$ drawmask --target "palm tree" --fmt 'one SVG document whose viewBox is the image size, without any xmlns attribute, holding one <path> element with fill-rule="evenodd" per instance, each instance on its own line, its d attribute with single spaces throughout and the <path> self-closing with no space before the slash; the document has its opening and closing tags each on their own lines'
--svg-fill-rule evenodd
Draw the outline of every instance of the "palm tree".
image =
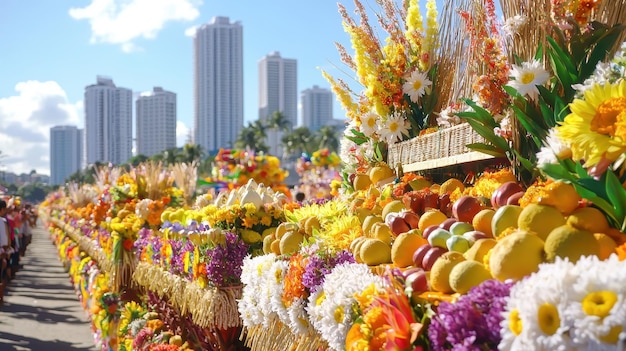
<svg viewBox="0 0 626 351">
<path fill-rule="evenodd" d="M 308 127 L 298 127 L 291 132 L 284 135 L 281 139 L 282 145 L 287 156 L 288 157 L 296 156 L 304 152 L 311 154 L 316 148 L 314 141 L 314 137 Z"/>
<path fill-rule="evenodd" d="M 285 132 L 291 130 L 291 122 L 287 119 L 283 113 L 279 111 L 276 111 L 269 116 L 265 122 L 266 127 L 269 131 L 267 140 L 275 140 L 277 141 L 281 139 Z M 280 151 L 279 144 L 276 142 L 268 142 L 271 146 L 270 152 L 276 156 L 282 157 L 283 155 L 279 155 Z"/>
<path fill-rule="evenodd" d="M 182 155 L 181 154 L 179 149 L 175 147 L 174 148 L 170 148 L 163 151 L 163 160 L 166 166 L 167 165 L 172 165 L 180 161 Z"/>
<path fill-rule="evenodd" d="M 191 164 L 194 160 L 199 162 L 204 156 L 204 152 L 201 145 L 197 144 L 186 143 L 183 148 L 181 158 L 182 162 Z"/>
<path fill-rule="evenodd" d="M 332 152 L 337 152 L 339 148 L 339 143 L 338 132 L 334 127 L 330 126 L 323 126 L 317 131 L 316 136 L 319 141 L 319 149 L 327 148 Z"/>
<path fill-rule="evenodd" d="M 253 123 L 249 123 L 246 127 L 242 128 L 236 139 L 235 143 L 235 147 L 241 149 L 247 149 L 245 148 L 253 149 L 258 152 L 267 152 L 268 148 L 264 141 L 266 137 L 266 127 L 262 122 L 257 120 Z"/>
</svg>

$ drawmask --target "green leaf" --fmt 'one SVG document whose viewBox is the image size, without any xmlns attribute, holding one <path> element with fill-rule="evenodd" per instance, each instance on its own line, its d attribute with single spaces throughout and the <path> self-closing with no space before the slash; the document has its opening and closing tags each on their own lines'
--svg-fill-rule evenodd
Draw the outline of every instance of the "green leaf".
<svg viewBox="0 0 626 351">
<path fill-rule="evenodd" d="M 467 144 L 466 147 L 472 150 L 473 150 L 487 154 L 496 157 L 504 157 L 506 156 L 503 151 L 495 146 L 490 144 L 480 143 L 473 143 L 471 144 Z"/>
<path fill-rule="evenodd" d="M 565 180 L 570 182 L 574 182 L 578 179 L 576 177 L 559 164 L 544 164 L 540 166 L 540 170 L 547 176 L 553 179 L 558 180 Z"/>
<path fill-rule="evenodd" d="M 546 38 L 550 45 L 550 49 L 549 54 L 554 57 L 559 59 L 559 60 L 567 71 L 572 72 L 576 72 L 578 71 L 576 67 L 572 61 L 568 53 L 564 51 L 558 43 L 551 37 Z"/>
<path fill-rule="evenodd" d="M 488 141 L 494 145 L 494 146 L 503 150 L 509 150 L 510 148 L 507 141 L 503 138 L 494 134 L 493 128 L 490 128 L 483 125 L 474 120 L 466 120 L 474 130 Z"/>
<path fill-rule="evenodd" d="M 512 106 L 512 108 L 515 112 L 518 119 L 522 125 L 530 134 L 537 147 L 542 147 L 542 139 L 545 138 L 545 129 L 540 126 L 531 118 L 523 111 L 517 106 Z"/>
<path fill-rule="evenodd" d="M 469 99 L 463 99 L 464 102 L 469 106 L 476 112 L 475 119 L 479 121 L 484 125 L 493 128 L 497 127 L 497 123 L 494 118 L 489 111 L 480 106 L 473 101 Z"/>
<path fill-rule="evenodd" d="M 358 145 L 360 145 L 368 141 L 370 139 L 366 137 L 365 137 L 347 136 L 346 134 L 346 138 L 352 141 Z"/>
<path fill-rule="evenodd" d="M 516 160 L 521 163 L 522 167 L 523 167 L 529 171 L 529 172 L 534 173 L 536 168 L 534 163 L 529 160 L 521 155 L 517 150 L 513 150 L 514 153 L 516 157 Z"/>
<path fill-rule="evenodd" d="M 624 219 L 626 216 L 626 192 L 616 176 L 613 172 L 609 171 L 605 173 L 606 182 L 606 193 L 607 193 L 609 202 L 612 203 L 615 210 L 618 221 L 620 221 L 620 228 L 624 223 Z"/>
<path fill-rule="evenodd" d="M 578 76 L 579 82 L 582 82 L 593 74 L 594 71 L 598 62 L 605 60 L 611 49 L 614 45 L 625 26 L 623 25 L 616 25 L 600 35 L 591 52 L 587 61 L 582 65 Z"/>
<path fill-rule="evenodd" d="M 534 59 L 540 61 L 543 59 L 543 44 L 540 42 L 538 46 L 537 50 L 535 54 Z M 517 55 L 516 56 L 517 58 Z"/>
</svg>

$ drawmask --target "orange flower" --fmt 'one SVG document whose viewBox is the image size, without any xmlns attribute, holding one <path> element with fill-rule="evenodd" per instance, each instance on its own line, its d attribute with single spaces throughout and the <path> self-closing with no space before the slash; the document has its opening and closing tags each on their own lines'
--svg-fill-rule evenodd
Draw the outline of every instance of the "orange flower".
<svg viewBox="0 0 626 351">
<path fill-rule="evenodd" d="M 617 247 L 616 248 L 615 250 L 617 254 L 620 261 L 622 261 L 626 260 L 626 243 L 623 244 Z"/>
</svg>

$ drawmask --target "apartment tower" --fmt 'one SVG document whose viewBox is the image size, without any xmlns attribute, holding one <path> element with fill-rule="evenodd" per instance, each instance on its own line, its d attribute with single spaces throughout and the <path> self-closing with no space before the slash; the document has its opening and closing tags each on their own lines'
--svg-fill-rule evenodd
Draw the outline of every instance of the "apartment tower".
<svg viewBox="0 0 626 351">
<path fill-rule="evenodd" d="M 328 89 L 321 88 L 315 84 L 312 88 L 306 89 L 301 92 L 302 118 L 302 122 L 303 126 L 307 127 L 312 131 L 316 131 L 325 126 L 334 126 L 338 123 L 333 118 L 333 93 Z"/>
<path fill-rule="evenodd" d="M 172 92 L 166 91 L 159 87 L 154 87 L 153 91 L 141 93 L 136 102 L 136 154 L 150 157 L 156 154 L 162 153 L 165 150 L 176 147 L 176 129 L 177 117 L 176 94 Z"/>
<path fill-rule="evenodd" d="M 85 109 L 85 133 L 86 161 L 88 165 L 97 162 L 111 163 L 117 165 L 127 162 L 132 157 L 132 105 L 133 95 L 131 89 L 116 87 L 111 78 L 97 76 L 97 84 L 86 86 L 84 103 Z"/>
<path fill-rule="evenodd" d="M 209 23 L 202 26 L 197 29 L 194 39 L 194 143 L 200 145 L 205 153 L 214 153 L 221 148 L 232 148 L 243 125 L 243 30 L 241 22 L 230 22 L 229 17 L 214 17 Z"/>
<path fill-rule="evenodd" d="M 284 119 L 289 122 L 287 127 L 289 131 L 297 126 L 298 93 L 297 84 L 297 60 L 293 59 L 282 58 L 279 52 L 273 52 L 263 58 L 258 62 L 259 80 L 259 120 L 268 122 L 274 113 L 279 112 L 283 115 Z M 280 146 L 281 139 L 284 134 L 281 130 L 269 129 L 267 132 L 267 138 L 266 143 L 269 148 L 269 153 L 278 157 L 282 157 L 283 152 Z"/>
<path fill-rule="evenodd" d="M 50 129 L 50 170 L 51 174 L 50 181 L 51 185 L 59 185 L 64 184 L 67 178 L 83 168 L 83 130 L 79 129 L 75 126 L 55 126 Z"/>
</svg>

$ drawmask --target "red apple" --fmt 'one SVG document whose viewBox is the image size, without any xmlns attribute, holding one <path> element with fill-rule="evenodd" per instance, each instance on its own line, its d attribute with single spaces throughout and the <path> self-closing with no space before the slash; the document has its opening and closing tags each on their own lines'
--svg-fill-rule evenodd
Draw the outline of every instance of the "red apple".
<svg viewBox="0 0 626 351">
<path fill-rule="evenodd" d="M 458 220 L 454 218 L 449 218 L 445 220 L 437 227 L 447 230 L 449 230 L 452 225 L 453 224 L 457 222 L 458 222 Z"/>
<path fill-rule="evenodd" d="M 412 211 L 416 213 L 422 213 L 423 203 L 423 199 L 417 191 L 410 191 L 412 192 L 405 193 L 403 196 L 402 200 L 406 208 L 408 208 Z"/>
<path fill-rule="evenodd" d="M 429 290 L 428 282 L 426 272 L 422 271 L 414 272 L 407 276 L 405 284 L 405 291 L 407 294 L 411 293 L 421 293 Z"/>
<path fill-rule="evenodd" d="M 401 217 L 397 215 L 395 216 L 388 215 L 388 223 L 389 227 L 394 235 L 397 236 L 403 233 L 407 232 L 411 229 L 405 220 Z"/>
<path fill-rule="evenodd" d="M 453 216 L 459 221 L 471 223 L 475 215 L 483 209 L 483 205 L 481 201 L 476 197 L 468 195 L 462 195 L 458 200 L 454 202 L 452 209 Z"/>
<path fill-rule="evenodd" d="M 448 216 L 451 216 L 451 204 L 450 195 L 447 193 L 439 196 L 439 210 Z"/>
<path fill-rule="evenodd" d="M 508 198 L 506 202 L 507 205 L 519 205 L 519 203 L 520 199 L 524 196 L 525 192 L 523 191 L 515 193 Z"/>
<path fill-rule="evenodd" d="M 448 250 L 445 249 L 441 247 L 433 246 L 428 251 L 423 258 L 422 263 L 422 268 L 426 271 L 430 271 L 436 260 Z"/>
<path fill-rule="evenodd" d="M 412 267 L 405 269 L 402 273 L 403 278 L 406 280 L 407 277 L 413 273 L 418 272 L 423 272 L 423 269 L 419 267 L 410 266 Z"/>
<path fill-rule="evenodd" d="M 410 228 L 410 229 L 414 229 L 418 228 L 419 221 L 420 217 L 419 215 L 411 211 L 404 211 L 399 214 L 399 216 L 406 222 Z"/>
<path fill-rule="evenodd" d="M 440 209 L 439 208 L 439 195 L 429 190 L 425 191 L 422 213 L 426 211 L 430 208 Z"/>
<path fill-rule="evenodd" d="M 413 262 L 416 267 L 422 268 L 422 262 L 424 257 L 429 250 L 432 246 L 430 244 L 426 244 L 422 246 L 421 246 L 414 251 L 412 258 L 413 258 Z"/>
<path fill-rule="evenodd" d="M 505 205 L 507 201 L 510 196 L 516 193 L 524 190 L 520 184 L 514 181 L 510 181 L 504 183 L 497 188 L 492 195 L 491 200 L 491 206 L 496 209 Z"/>
<path fill-rule="evenodd" d="M 436 229 L 440 227 L 437 225 L 431 225 L 427 227 L 426 227 L 422 233 L 422 237 L 425 239 L 428 239 L 428 236 Z"/>
</svg>

